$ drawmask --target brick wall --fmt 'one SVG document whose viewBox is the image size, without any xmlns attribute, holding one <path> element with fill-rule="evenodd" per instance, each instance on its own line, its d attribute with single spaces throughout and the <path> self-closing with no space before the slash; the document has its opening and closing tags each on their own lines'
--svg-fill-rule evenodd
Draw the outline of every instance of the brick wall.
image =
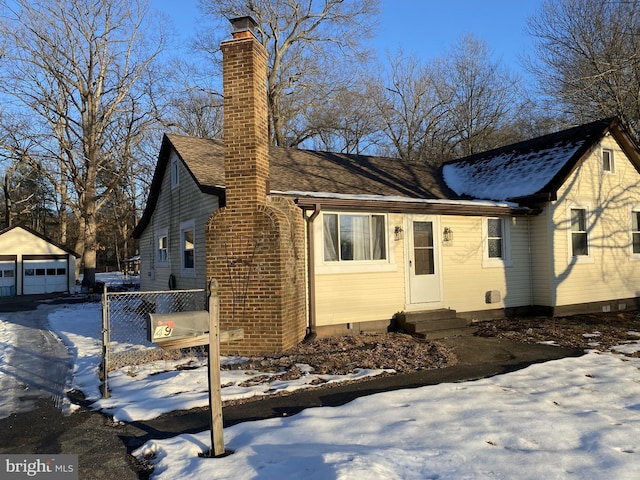
<svg viewBox="0 0 640 480">
<path fill-rule="evenodd" d="M 220 346 L 223 353 L 257 354 L 284 350 L 301 341 L 306 333 L 306 310 L 304 220 L 300 209 L 289 199 L 267 196 L 269 170 L 266 86 L 266 51 L 252 35 L 239 35 L 231 41 L 222 42 L 223 60 L 225 170 L 226 206 L 213 214 L 208 221 L 206 232 L 206 253 L 207 277 L 218 280 L 220 297 L 220 325 L 222 329 L 240 327 L 244 329 L 244 340 Z"/>
</svg>

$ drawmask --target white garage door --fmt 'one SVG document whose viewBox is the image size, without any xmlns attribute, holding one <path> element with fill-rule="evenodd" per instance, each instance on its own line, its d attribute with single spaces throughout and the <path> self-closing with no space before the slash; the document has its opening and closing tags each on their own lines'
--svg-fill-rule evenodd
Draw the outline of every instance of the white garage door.
<svg viewBox="0 0 640 480">
<path fill-rule="evenodd" d="M 67 260 L 25 260 L 23 263 L 24 272 L 23 279 L 23 294 L 36 294 L 62 292 L 68 291 Z"/>
<path fill-rule="evenodd" d="M 15 261 L 7 261 L 9 262 L 0 261 L 0 297 L 15 296 Z"/>
</svg>

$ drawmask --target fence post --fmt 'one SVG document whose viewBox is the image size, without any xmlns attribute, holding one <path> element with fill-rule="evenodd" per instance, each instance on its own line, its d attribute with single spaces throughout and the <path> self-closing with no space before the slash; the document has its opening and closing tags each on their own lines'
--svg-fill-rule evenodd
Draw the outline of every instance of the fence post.
<svg viewBox="0 0 640 480">
<path fill-rule="evenodd" d="M 209 453 L 209 457 L 217 457 L 223 455 L 225 452 L 223 432 L 223 424 L 221 394 L 220 367 L 220 356 L 219 307 L 218 284 L 215 279 L 211 279 L 209 283 L 209 298 L 208 302 L 209 310 L 209 359 L 208 363 L 209 373 L 209 398 L 211 418 L 211 449 Z"/>
<path fill-rule="evenodd" d="M 108 385 L 108 379 L 110 340 L 110 335 L 109 337 L 110 330 L 109 311 L 107 290 L 105 286 L 102 296 L 102 355 L 101 370 L 102 378 L 101 393 L 103 398 L 109 398 L 110 396 Z"/>
</svg>

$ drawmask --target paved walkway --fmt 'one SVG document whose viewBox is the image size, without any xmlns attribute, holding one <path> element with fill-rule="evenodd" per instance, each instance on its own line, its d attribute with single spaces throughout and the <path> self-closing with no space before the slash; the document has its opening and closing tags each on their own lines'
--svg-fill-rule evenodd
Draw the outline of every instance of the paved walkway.
<svg viewBox="0 0 640 480">
<path fill-rule="evenodd" d="M 40 306 L 37 311 L 20 311 L 12 313 L 2 313 L 2 319 L 11 324 L 12 345 L 3 345 L 4 357 L 0 363 L 0 419 L 10 414 L 32 410 L 39 398 L 48 398 L 61 408 L 66 399 L 65 386 L 71 375 L 72 360 L 67 349 L 47 327 L 47 313 L 56 307 Z"/>
</svg>

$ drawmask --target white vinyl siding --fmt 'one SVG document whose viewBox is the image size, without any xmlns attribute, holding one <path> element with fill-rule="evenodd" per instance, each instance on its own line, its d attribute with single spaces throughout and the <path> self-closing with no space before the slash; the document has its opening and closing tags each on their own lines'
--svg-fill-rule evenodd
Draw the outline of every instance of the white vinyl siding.
<svg viewBox="0 0 640 480">
<path fill-rule="evenodd" d="M 446 306 L 456 310 L 460 313 L 526 305 L 531 305 L 531 295 L 528 226 L 529 217 L 504 218 L 509 225 L 512 267 L 508 268 L 484 268 L 483 218 L 468 216 L 441 216 L 438 225 L 445 225 L 456 234 L 449 244 L 441 248 L 442 260 L 443 301 Z M 319 326 L 390 319 L 394 313 L 413 308 L 406 301 L 406 289 L 405 241 L 401 238 L 396 241 L 392 232 L 389 242 L 389 257 L 395 259 L 386 270 L 354 271 L 348 274 L 338 271 L 322 270 L 323 259 L 322 248 L 316 249 L 316 275 L 316 321 Z M 400 214 L 388 214 L 388 231 L 393 232 L 398 225 L 404 225 L 404 216 Z M 501 302 L 486 304 L 486 291 L 497 290 L 501 293 Z M 316 245 L 321 246 L 323 238 L 319 218 L 314 224 Z M 433 234 L 442 236 L 444 227 Z"/>
<path fill-rule="evenodd" d="M 558 201 L 551 203 L 554 251 L 551 259 L 553 263 L 552 280 L 556 290 L 555 306 L 571 305 L 637 297 L 640 283 L 640 270 L 635 262 L 630 262 L 630 213 L 638 204 L 640 175 L 613 138 L 608 134 L 602 141 L 602 148 L 613 151 L 615 159 L 615 175 L 602 175 L 600 149 L 594 149 L 585 160 L 569 177 L 557 195 Z M 570 212 L 571 208 L 583 208 L 587 210 L 587 230 L 588 256 L 573 256 L 571 237 Z"/>
<path fill-rule="evenodd" d="M 351 261 L 325 263 L 323 248 L 323 222 L 320 215 L 314 222 L 314 233 L 316 270 L 315 283 L 316 305 L 316 323 L 320 326 L 349 323 L 390 320 L 393 313 L 404 309 L 405 297 L 404 263 L 400 260 L 396 263 L 395 259 L 403 259 L 404 253 L 404 242 L 402 238 L 395 240 L 393 234 L 386 234 L 388 260 L 384 261 L 361 262 Z M 403 216 L 399 214 L 384 215 L 387 220 L 386 231 L 392 231 L 396 226 L 403 225 Z"/>
<path fill-rule="evenodd" d="M 486 255 L 486 244 L 484 234 L 485 217 L 447 216 L 442 220 L 456 233 L 450 246 L 442 248 L 443 293 L 443 303 L 459 312 L 477 311 L 519 306 L 531 304 L 531 272 L 529 260 L 529 217 L 504 217 L 509 226 L 510 236 L 510 266 L 501 265 L 502 268 L 486 268 L 484 264 Z M 501 299 L 499 303 L 486 304 L 486 295 L 487 291 L 499 291 Z"/>
<path fill-rule="evenodd" d="M 212 213 L 218 209 L 218 197 L 201 192 L 181 160 L 176 163 L 181 181 L 178 188 L 171 189 L 171 161 L 168 161 L 155 210 L 147 227 L 140 237 L 141 273 L 141 290 L 164 290 L 168 288 L 169 275 L 175 275 L 178 289 L 203 288 L 206 284 L 205 253 L 205 226 Z M 180 227 L 185 221 L 193 221 L 194 229 L 194 261 L 196 268 L 183 274 L 181 266 L 182 258 Z M 168 249 L 168 261 L 165 266 L 155 264 L 158 253 L 158 234 L 167 231 Z M 173 151 L 170 157 L 177 157 Z M 200 264 L 204 268 L 197 268 Z"/>
</svg>

